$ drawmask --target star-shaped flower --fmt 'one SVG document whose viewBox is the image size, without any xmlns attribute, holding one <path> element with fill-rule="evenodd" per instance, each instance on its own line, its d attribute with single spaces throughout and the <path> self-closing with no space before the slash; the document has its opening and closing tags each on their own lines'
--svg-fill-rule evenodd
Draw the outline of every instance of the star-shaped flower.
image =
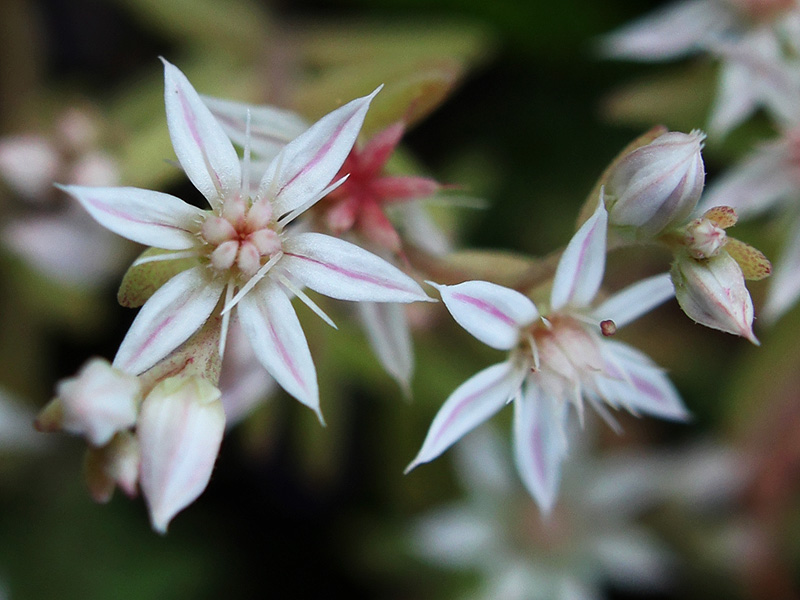
<svg viewBox="0 0 800 600">
<path fill-rule="evenodd" d="M 357 301 L 410 302 L 428 298 L 415 281 L 377 256 L 342 240 L 316 233 L 299 233 L 286 228 L 292 220 L 345 181 L 332 181 L 350 151 L 374 94 L 353 101 L 330 113 L 285 147 L 269 165 L 256 191 L 251 197 L 248 170 L 243 168 L 233 145 L 184 75 L 165 60 L 166 113 L 171 139 L 180 165 L 211 207 L 204 211 L 168 194 L 132 188 L 96 188 L 69 186 L 62 188 L 76 198 L 99 223 L 128 239 L 166 251 L 141 260 L 190 259 L 194 265 L 171 278 L 146 301 L 121 345 L 112 365 L 135 375 L 155 365 L 186 340 L 216 311 L 224 314 L 220 351 L 233 307 L 259 361 L 285 390 L 319 414 L 318 384 L 309 348 L 290 299 L 294 294 L 330 322 L 301 289 L 305 286 L 334 298 Z"/>
<path fill-rule="evenodd" d="M 649 358 L 631 346 L 605 338 L 675 294 L 667 274 L 655 276 L 628 287 L 596 307 L 591 306 L 601 284 L 605 263 L 607 213 L 601 201 L 593 216 L 582 225 L 564 251 L 554 277 L 549 308 L 543 316 L 531 300 L 519 292 L 486 281 L 470 281 L 451 286 L 437 285 L 444 303 L 456 321 L 479 340 L 496 349 L 509 351 L 508 359 L 477 373 L 453 392 L 436 415 L 420 451 L 407 470 L 434 459 L 464 435 L 513 400 L 514 408 L 514 449 L 516 465 L 524 484 L 546 514 L 553 508 L 559 484 L 561 465 L 567 449 L 564 428 L 570 402 L 582 416 L 584 399 L 614 426 L 615 422 L 603 404 L 669 419 L 684 420 L 688 415 L 679 396 L 665 374 Z"/>
</svg>

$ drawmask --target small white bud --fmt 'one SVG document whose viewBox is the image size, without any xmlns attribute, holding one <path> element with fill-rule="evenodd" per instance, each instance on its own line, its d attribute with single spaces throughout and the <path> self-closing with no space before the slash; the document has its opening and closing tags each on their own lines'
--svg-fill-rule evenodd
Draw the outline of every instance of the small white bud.
<svg viewBox="0 0 800 600">
<path fill-rule="evenodd" d="M 141 450 L 140 486 L 148 505 L 153 529 L 164 534 L 169 523 L 176 514 L 195 500 L 206 488 L 219 450 L 225 426 L 225 416 L 218 389 L 206 380 L 199 377 L 179 377 L 167 378 L 157 385 L 144 400 L 137 429 Z"/>
<path fill-rule="evenodd" d="M 638 237 L 652 237 L 672 226 L 681 225 L 693 211 L 700 197 L 705 182 L 705 172 L 701 152 L 704 134 L 696 130 L 691 133 L 669 132 L 660 136 L 650 143 L 636 149 L 623 157 L 609 175 L 605 190 L 610 225 L 636 228 Z"/>
<path fill-rule="evenodd" d="M 752 330 L 754 314 L 752 301 L 744 281 L 742 270 L 736 261 L 726 252 L 722 252 L 716 256 L 706 260 L 698 261 L 685 254 L 680 255 L 673 265 L 671 273 L 677 300 L 683 311 L 696 322 L 709 327 L 744 337 L 755 344 L 759 343 Z"/>
</svg>

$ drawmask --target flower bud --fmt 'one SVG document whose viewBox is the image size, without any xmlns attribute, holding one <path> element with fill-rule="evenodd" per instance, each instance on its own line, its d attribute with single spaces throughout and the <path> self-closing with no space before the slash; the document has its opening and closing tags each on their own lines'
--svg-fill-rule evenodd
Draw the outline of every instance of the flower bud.
<svg viewBox="0 0 800 600">
<path fill-rule="evenodd" d="M 95 358 L 90 360 L 75 377 L 63 380 L 57 384 L 57 398 L 44 408 L 36 424 L 42 430 L 49 431 L 61 429 L 75 434 L 82 435 L 94 446 L 105 446 L 117 432 L 130 428 L 136 423 L 139 405 L 141 401 L 141 385 L 138 378 L 113 367 L 104 359 Z"/>
<path fill-rule="evenodd" d="M 665 133 L 649 143 L 634 150 L 622 158 L 612 169 L 605 186 L 606 203 L 609 213 L 609 223 L 614 226 L 635 228 L 637 237 L 653 237 L 669 227 L 682 224 L 693 211 L 700 197 L 704 184 L 705 174 L 701 151 L 704 134 L 696 130 L 688 134 L 673 132 Z"/>
<path fill-rule="evenodd" d="M 111 499 L 115 487 L 119 486 L 130 498 L 136 496 L 139 476 L 140 456 L 139 443 L 135 435 L 128 431 L 124 431 L 116 434 L 111 442 L 101 448 L 90 447 L 87 452 L 84 464 L 85 477 L 92 498 L 99 503 L 106 503 Z"/>
<path fill-rule="evenodd" d="M 677 299 L 683 311 L 696 322 L 709 327 L 744 337 L 755 344 L 760 344 L 752 331 L 752 326 L 754 315 L 751 297 L 745 285 L 742 271 L 737 262 L 725 251 L 714 257 L 700 262 L 685 254 L 679 256 L 673 265 L 671 273 Z"/>
<path fill-rule="evenodd" d="M 141 450 L 140 485 L 148 505 L 153 529 L 164 534 L 171 519 L 200 495 L 208 484 L 219 449 L 225 425 L 225 416 L 218 389 L 202 377 L 178 377 L 167 378 L 157 385 L 143 401 L 137 429 Z"/>
</svg>

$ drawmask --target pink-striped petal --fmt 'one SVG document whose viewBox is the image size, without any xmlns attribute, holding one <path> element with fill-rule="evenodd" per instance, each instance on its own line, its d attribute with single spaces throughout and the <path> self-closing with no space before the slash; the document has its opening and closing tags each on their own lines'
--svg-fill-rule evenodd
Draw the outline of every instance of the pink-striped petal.
<svg viewBox="0 0 800 600">
<path fill-rule="evenodd" d="M 165 101 L 168 129 L 177 158 L 191 181 L 216 210 L 224 200 L 240 193 L 242 178 L 239 158 L 230 140 L 183 73 L 175 66 L 162 59 L 165 67 Z"/>
<path fill-rule="evenodd" d="M 280 216 L 302 207 L 309 202 L 333 180 L 353 147 L 370 103 L 379 89 L 368 96 L 354 100 L 323 117 L 308 130 L 286 146 L 271 163 L 260 184 L 257 199 L 267 197 L 274 202 L 276 215 Z"/>
<path fill-rule="evenodd" d="M 515 400 L 514 423 L 514 456 L 517 469 L 524 484 L 545 515 L 551 512 L 557 497 L 561 475 L 561 465 L 567 451 L 564 427 L 567 414 L 567 404 L 547 394 L 529 377 L 524 396 Z"/>
<path fill-rule="evenodd" d="M 435 417 L 419 453 L 406 469 L 406 473 L 420 464 L 428 462 L 436 458 L 467 433 L 490 418 L 515 395 L 524 376 L 524 371 L 507 362 L 503 362 L 482 370 L 459 386 L 447 399 Z"/>
<path fill-rule="evenodd" d="M 224 288 L 224 282 L 211 279 L 205 267 L 197 266 L 177 274 L 154 293 L 143 306 L 121 344 L 113 363 L 115 367 L 134 374 L 139 374 L 153 366 L 184 342 L 205 323 L 217 304 Z"/>
<path fill-rule="evenodd" d="M 638 282 L 627 287 L 610 297 L 591 312 L 599 321 L 612 320 L 618 329 L 637 319 L 675 295 L 674 287 L 669 273 L 663 273 Z"/>
<path fill-rule="evenodd" d="M 314 410 L 322 422 L 316 372 L 304 333 L 291 302 L 285 292 L 277 285 L 269 281 L 264 281 L 243 297 L 237 308 L 240 324 L 251 344 L 257 358 L 279 385 L 303 404 Z"/>
<path fill-rule="evenodd" d="M 102 187 L 58 186 L 63 190 L 75 198 L 97 222 L 117 234 L 133 241 L 146 245 L 169 250 L 178 250 L 194 248 L 197 243 L 196 235 L 205 212 L 186 203 L 177 197 L 158 192 L 128 187 Z"/>
<path fill-rule="evenodd" d="M 691 418 L 676 390 L 663 371 L 644 354 L 628 345 L 623 343 L 605 339 L 600 346 L 605 363 L 604 371 L 607 376 L 599 375 L 594 378 L 601 396 L 611 404 L 624 406 L 636 413 L 642 413 L 670 420 L 685 421 Z"/>
<path fill-rule="evenodd" d="M 567 246 L 559 262 L 554 279 L 551 295 L 551 310 L 558 310 L 567 305 L 579 308 L 588 305 L 597 293 L 603 276 L 605 264 L 607 223 L 608 217 L 601 193 L 601 199 L 595 212 L 577 231 Z"/>
<path fill-rule="evenodd" d="M 517 344 L 521 329 L 533 323 L 539 316 L 538 311 L 531 300 L 519 292 L 496 284 L 484 281 L 468 281 L 459 284 L 448 286 L 428 282 L 439 290 L 443 302 L 455 320 L 474 337 L 493 348 L 504 350 L 509 350 Z"/>
<path fill-rule="evenodd" d="M 382 302 L 409 302 L 429 300 L 428 296 L 413 279 L 381 258 L 351 243 L 323 234 L 308 232 L 286 237 L 283 245 L 284 255 L 279 266 L 306 286 L 327 296 L 344 300 Z"/>
<path fill-rule="evenodd" d="M 140 484 L 149 509 L 152 527 L 160 533 L 165 533 L 169 523 L 176 514 L 194 501 L 204 490 L 208 484 L 221 443 L 225 426 L 225 416 L 220 397 L 220 391 L 204 379 L 197 377 L 173 377 L 163 381 L 152 390 L 143 403 L 137 429 L 141 451 Z"/>
<path fill-rule="evenodd" d="M 283 147 L 308 129 L 308 124 L 298 115 L 290 111 L 267 105 L 253 105 L 200 95 L 200 97 L 220 124 L 225 132 L 234 144 L 243 147 L 248 145 L 253 153 L 263 160 L 270 160 L 276 156 Z M 250 121 L 248 138 L 248 113 Z"/>
</svg>

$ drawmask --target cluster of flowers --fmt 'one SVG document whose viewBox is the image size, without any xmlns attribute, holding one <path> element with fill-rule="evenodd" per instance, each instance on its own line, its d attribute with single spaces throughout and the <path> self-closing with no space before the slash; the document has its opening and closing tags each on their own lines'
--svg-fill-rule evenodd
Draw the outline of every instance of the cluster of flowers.
<svg viewBox="0 0 800 600">
<path fill-rule="evenodd" d="M 403 134 L 403 125 L 389 127 L 360 148 L 353 148 L 370 104 L 379 90 L 346 104 L 309 126 L 297 116 L 267 107 L 253 107 L 199 96 L 179 69 L 165 61 L 165 96 L 168 130 L 181 168 L 210 205 L 205 211 L 168 194 L 134 188 L 61 185 L 99 224 L 128 239 L 151 247 L 132 264 L 118 296 L 125 306 L 142 307 L 113 360 L 91 359 L 76 377 L 60 382 L 55 399 L 43 409 L 37 422 L 40 430 L 64 430 L 85 437 L 89 445 L 85 472 L 94 498 L 107 501 L 117 486 L 129 495 L 144 494 L 154 529 L 164 533 L 171 519 L 200 495 L 209 481 L 227 422 L 219 371 L 230 358 L 225 347 L 248 340 L 246 363 L 258 362 L 286 392 L 322 417 L 316 371 L 306 338 L 291 302 L 295 296 L 333 327 L 333 321 L 303 290 L 367 305 L 369 335 L 387 371 L 406 386 L 411 373 L 410 333 L 399 304 L 431 300 L 416 279 L 394 264 L 342 238 L 357 239 L 396 260 L 402 256 L 402 239 L 383 210 L 385 204 L 429 196 L 442 187 L 428 178 L 387 176 L 382 169 Z M 474 279 L 451 285 L 429 282 L 455 320 L 481 342 L 508 353 L 507 359 L 472 376 L 446 399 L 409 470 L 436 457 L 507 404 L 514 403 L 514 458 L 522 481 L 545 514 L 554 508 L 567 446 L 565 427 L 572 404 L 582 422 L 584 400 L 616 428 L 608 407 L 675 420 L 688 418 L 683 403 L 662 370 L 637 349 L 609 338 L 620 328 L 675 295 L 684 311 L 696 322 L 757 341 L 752 329 L 753 306 L 743 280 L 768 275 L 770 265 L 758 251 L 725 235 L 737 218 L 729 207 L 715 207 L 694 218 L 706 176 L 701 156 L 703 135 L 653 130 L 635 142 L 612 163 L 589 198 L 582 222 L 548 280 L 516 290 Z M 672 271 L 637 282 L 598 303 L 608 248 L 654 242 L 672 250 Z"/>
</svg>

